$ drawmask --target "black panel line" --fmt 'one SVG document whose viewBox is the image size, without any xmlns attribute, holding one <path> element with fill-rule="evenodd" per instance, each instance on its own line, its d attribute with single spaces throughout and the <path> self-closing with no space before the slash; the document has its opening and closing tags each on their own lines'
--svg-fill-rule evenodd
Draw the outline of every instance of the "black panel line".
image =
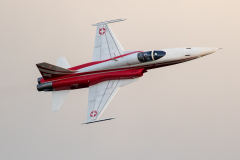
<svg viewBox="0 0 240 160">
<path fill-rule="evenodd" d="M 110 81 L 109 79 L 107 86 L 105 90 L 102 98 L 97 109 L 98 112 L 99 106 L 100 106 L 104 96 L 107 90 L 108 86 L 110 82 Z M 94 119 L 97 119 L 98 115 L 97 117 Z M 98 113 L 97 112 L 97 114 L 98 114 Z"/>
<path fill-rule="evenodd" d="M 100 45 L 100 60 L 103 60 L 101 59 L 102 49 L 102 39 L 100 35 L 101 44 Z M 98 32 L 100 28 L 101 27 L 99 27 Z"/>
<path fill-rule="evenodd" d="M 110 56 L 111 60 L 112 58 L 109 46 L 106 34 L 106 33 L 105 31 L 105 35 L 108 47 Z"/>
<path fill-rule="evenodd" d="M 118 84 L 120 80 L 118 80 L 118 81 L 112 92 L 108 98 L 102 109 L 100 113 L 101 113 L 106 104 L 110 98 L 113 92 L 115 91 L 116 87 Z M 98 117 L 100 115 L 99 113 Z"/>
<path fill-rule="evenodd" d="M 106 25 L 108 30 L 109 30 L 109 32 L 116 46 L 117 50 L 118 50 L 120 55 L 121 55 L 121 54 L 118 47 L 117 46 L 117 45 L 111 33 L 109 27 L 108 29 L 108 25 Z M 115 54 L 115 56 L 116 56 L 116 55 Z"/>
</svg>

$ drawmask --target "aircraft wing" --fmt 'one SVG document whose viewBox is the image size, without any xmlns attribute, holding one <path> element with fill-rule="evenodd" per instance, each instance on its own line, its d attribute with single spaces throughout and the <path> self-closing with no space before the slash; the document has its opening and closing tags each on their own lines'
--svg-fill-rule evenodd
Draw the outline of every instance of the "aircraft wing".
<svg viewBox="0 0 240 160">
<path fill-rule="evenodd" d="M 121 87 L 134 82 L 138 80 L 138 78 L 134 79 L 118 80 L 110 80 L 106 81 L 93 85 L 89 87 L 88 107 L 87 116 L 87 122 L 82 124 L 85 124 L 92 123 L 100 121 L 114 119 L 112 118 L 104 119 L 102 120 L 98 120 L 98 119 L 111 101 Z"/>
<path fill-rule="evenodd" d="M 93 26 L 97 26 L 95 40 L 94 49 L 93 54 L 92 61 L 99 61 L 108 59 L 112 58 L 111 59 L 117 56 L 118 56 L 122 55 L 123 51 L 123 49 L 121 45 L 108 25 L 108 23 L 112 23 L 122 21 L 126 19 L 118 19 L 116 20 L 108 21 L 95 24 L 93 24 Z"/>
</svg>

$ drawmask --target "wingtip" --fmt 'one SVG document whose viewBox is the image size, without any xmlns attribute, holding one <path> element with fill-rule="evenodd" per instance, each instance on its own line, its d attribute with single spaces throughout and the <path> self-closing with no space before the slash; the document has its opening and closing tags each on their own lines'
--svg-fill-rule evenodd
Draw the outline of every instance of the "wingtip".
<svg viewBox="0 0 240 160">
<path fill-rule="evenodd" d="M 83 123 L 81 123 L 81 125 L 86 124 L 94 123 L 99 122 L 110 120 L 118 118 L 116 117 L 109 117 L 111 118 L 102 119 L 94 121 L 87 122 Z"/>
<path fill-rule="evenodd" d="M 122 19 L 111 20 L 109 21 L 101 22 L 94 24 L 92 24 L 92 26 L 96 26 L 100 24 L 105 24 L 117 22 L 126 20 L 128 18 L 124 18 Z"/>
</svg>

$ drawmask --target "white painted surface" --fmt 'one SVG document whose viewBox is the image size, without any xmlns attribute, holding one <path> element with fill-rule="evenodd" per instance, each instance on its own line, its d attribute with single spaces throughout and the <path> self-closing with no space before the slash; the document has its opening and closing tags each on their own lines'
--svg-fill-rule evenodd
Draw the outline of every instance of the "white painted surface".
<svg viewBox="0 0 240 160">
<path fill-rule="evenodd" d="M 70 68 L 70 66 L 68 62 L 65 57 L 59 57 L 57 61 L 57 66 L 64 68 L 67 68 L 65 69 Z"/>
<path fill-rule="evenodd" d="M 70 91 L 71 90 L 65 90 L 63 91 L 53 91 L 52 94 L 52 111 L 56 111 L 59 110 L 66 98 Z"/>
<path fill-rule="evenodd" d="M 95 38 L 94 49 L 93 54 L 92 61 L 96 61 L 105 60 L 111 58 L 115 58 L 113 57 L 119 56 L 123 54 L 123 49 L 121 45 L 110 28 L 107 24 L 108 23 L 101 23 L 97 25 Z"/>
<path fill-rule="evenodd" d="M 89 87 L 88 105 L 87 118 L 87 122 L 89 122 L 97 120 L 101 115 L 107 107 L 120 88 L 121 87 L 126 85 L 137 81 L 138 79 L 138 78 L 136 79 L 118 80 L 113 80 L 105 81 Z M 96 116 L 91 117 L 91 113 L 96 111 L 97 112 Z"/>
</svg>

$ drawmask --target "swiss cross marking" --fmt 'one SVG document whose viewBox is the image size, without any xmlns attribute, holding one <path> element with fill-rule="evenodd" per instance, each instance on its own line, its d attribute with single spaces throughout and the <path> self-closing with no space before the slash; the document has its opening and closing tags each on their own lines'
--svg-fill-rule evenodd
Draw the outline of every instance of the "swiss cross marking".
<svg viewBox="0 0 240 160">
<path fill-rule="evenodd" d="M 95 117 L 97 115 L 97 111 L 93 110 L 90 114 L 91 117 Z"/>
<path fill-rule="evenodd" d="M 104 28 L 100 28 L 99 30 L 99 34 L 102 35 L 105 33 L 106 29 Z"/>
</svg>

